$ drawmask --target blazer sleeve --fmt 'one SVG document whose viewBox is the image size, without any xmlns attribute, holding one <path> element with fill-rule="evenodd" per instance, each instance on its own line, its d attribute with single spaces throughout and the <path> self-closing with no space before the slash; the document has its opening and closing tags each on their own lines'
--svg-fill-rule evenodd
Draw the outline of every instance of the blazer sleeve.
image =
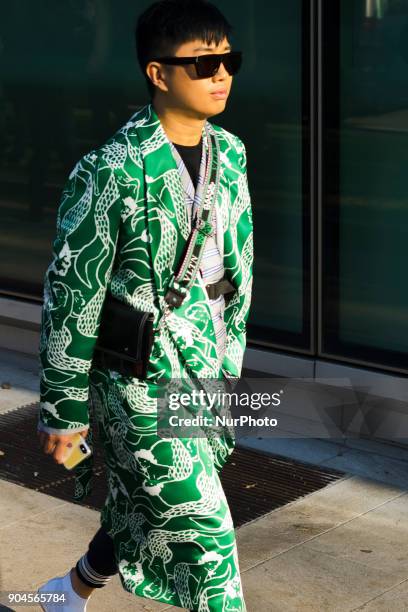
<svg viewBox="0 0 408 612">
<path fill-rule="evenodd" d="M 235 136 L 235 141 L 238 154 L 238 164 L 241 171 L 241 177 L 238 183 L 238 197 L 244 203 L 243 210 L 237 225 L 237 243 L 240 247 L 241 267 L 241 275 L 238 293 L 238 303 L 233 306 L 233 314 L 229 317 L 227 333 L 227 344 L 222 366 L 223 371 L 227 378 L 239 378 L 241 374 L 244 354 L 246 347 L 246 326 L 252 299 L 253 273 L 254 250 L 253 243 L 253 223 L 251 198 L 248 185 L 247 168 L 247 158 L 245 146 L 239 138 Z"/>
<path fill-rule="evenodd" d="M 44 278 L 44 299 L 42 308 L 39 351 L 40 391 L 40 405 L 38 429 L 52 433 L 73 433 L 89 426 L 88 402 L 89 388 L 89 373 L 99 328 L 103 303 L 113 267 L 121 219 L 121 199 L 114 170 L 104 158 L 103 153 L 91 151 L 78 162 L 66 182 L 58 209 L 56 235 L 53 245 L 53 256 Z"/>
</svg>

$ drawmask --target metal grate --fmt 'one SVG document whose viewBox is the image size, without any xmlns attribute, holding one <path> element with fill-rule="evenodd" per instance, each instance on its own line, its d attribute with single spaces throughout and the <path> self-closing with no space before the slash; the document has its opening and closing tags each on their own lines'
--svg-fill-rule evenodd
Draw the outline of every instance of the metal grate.
<svg viewBox="0 0 408 612">
<path fill-rule="evenodd" d="M 222 471 L 221 478 L 235 524 L 237 527 L 309 493 L 322 488 L 341 477 L 345 474 L 337 470 L 310 465 L 276 455 L 271 456 L 257 451 L 236 448 Z M 74 474 L 69 473 L 41 451 L 37 435 L 38 403 L 34 403 L 0 415 L 0 478 L 4 479 L 67 501 L 72 501 Z M 95 433 L 95 463 L 93 493 L 81 504 L 90 508 L 101 510 L 107 493 L 103 455 Z"/>
</svg>

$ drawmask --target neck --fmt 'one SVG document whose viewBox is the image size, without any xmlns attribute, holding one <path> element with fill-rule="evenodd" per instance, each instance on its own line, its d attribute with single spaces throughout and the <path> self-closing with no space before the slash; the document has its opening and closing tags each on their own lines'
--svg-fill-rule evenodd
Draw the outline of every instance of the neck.
<svg viewBox="0 0 408 612">
<path fill-rule="evenodd" d="M 177 144 L 188 146 L 193 146 L 199 144 L 202 134 L 202 130 L 206 120 L 191 116 L 179 109 L 165 106 L 159 100 L 155 100 L 153 104 L 154 109 L 159 118 L 169 140 Z"/>
</svg>

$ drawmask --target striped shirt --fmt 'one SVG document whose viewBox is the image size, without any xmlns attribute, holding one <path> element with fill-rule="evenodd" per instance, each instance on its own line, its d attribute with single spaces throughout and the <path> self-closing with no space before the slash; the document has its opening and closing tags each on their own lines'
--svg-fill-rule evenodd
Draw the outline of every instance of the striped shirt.
<svg viewBox="0 0 408 612">
<path fill-rule="evenodd" d="M 191 227 L 192 219 L 194 219 L 201 202 L 203 185 L 205 176 L 206 154 L 206 144 L 203 139 L 200 169 L 198 179 L 197 188 L 195 189 L 189 173 L 183 160 L 179 152 L 174 145 L 170 143 L 177 165 L 183 186 L 188 215 Z M 222 228 L 217 227 L 216 214 L 214 205 L 212 217 L 212 224 L 214 228 L 214 235 L 207 237 L 199 271 L 205 285 L 214 283 L 219 280 L 224 276 L 224 270 L 223 261 L 218 248 L 216 240 L 217 231 L 222 231 Z M 215 332 L 218 359 L 220 368 L 224 358 L 226 338 L 226 330 L 224 320 L 225 300 L 222 294 L 216 299 L 209 299 L 211 314 Z"/>
</svg>

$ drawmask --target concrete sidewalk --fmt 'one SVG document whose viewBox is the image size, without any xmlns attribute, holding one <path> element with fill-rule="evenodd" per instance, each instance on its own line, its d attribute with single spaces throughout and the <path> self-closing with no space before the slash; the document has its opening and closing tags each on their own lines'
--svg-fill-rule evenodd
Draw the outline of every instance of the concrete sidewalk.
<svg viewBox="0 0 408 612">
<path fill-rule="evenodd" d="M 284 440 L 273 440 L 277 453 L 318 464 L 329 465 L 348 472 L 345 478 L 276 510 L 237 530 L 238 547 L 245 595 L 249 612 L 316 611 L 408 611 L 408 454 L 406 450 L 357 440 L 341 447 L 329 441 L 291 439 L 286 446 Z M 83 553 L 99 524 L 99 512 L 0 480 L 0 590 L 34 590 L 51 576 L 64 574 Z M 1 412 L 38 400 L 38 381 L 35 359 L 3 351 L 0 356 L 0 383 L 9 382 L 12 388 L 0 388 Z M 177 610 L 171 607 L 135 597 L 124 591 L 116 577 L 108 586 L 93 595 L 88 606 L 89 611 L 113 612 L 131 609 L 135 611 Z M 269 440 L 267 450 L 274 452 Z"/>
</svg>

